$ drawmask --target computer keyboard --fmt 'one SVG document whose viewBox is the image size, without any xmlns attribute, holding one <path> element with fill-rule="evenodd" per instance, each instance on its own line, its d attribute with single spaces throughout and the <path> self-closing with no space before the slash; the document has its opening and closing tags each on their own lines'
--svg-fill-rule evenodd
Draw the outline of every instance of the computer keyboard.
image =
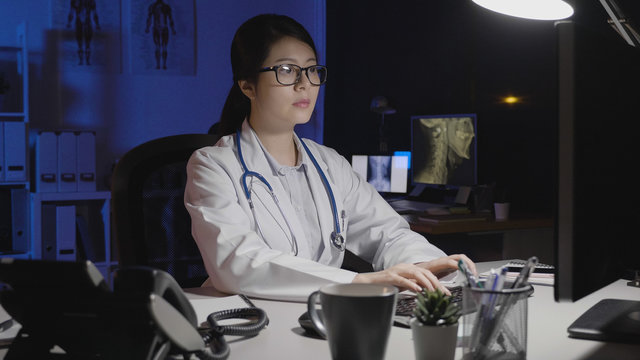
<svg viewBox="0 0 640 360">
<path fill-rule="evenodd" d="M 414 307 L 415 309 L 416 297 L 414 296 L 399 298 L 396 305 L 396 309 L 395 316 L 412 316 L 413 312 Z M 458 285 L 458 286 L 447 287 L 451 293 L 453 302 L 456 303 L 460 303 L 462 300 L 462 286 Z"/>
</svg>

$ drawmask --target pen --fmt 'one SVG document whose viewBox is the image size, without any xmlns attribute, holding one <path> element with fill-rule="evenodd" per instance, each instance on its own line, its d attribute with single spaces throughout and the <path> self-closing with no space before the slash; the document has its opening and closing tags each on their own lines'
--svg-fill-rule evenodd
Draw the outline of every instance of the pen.
<svg viewBox="0 0 640 360">
<path fill-rule="evenodd" d="M 490 285 L 491 293 L 483 295 L 483 305 L 480 307 L 483 311 L 481 316 L 480 327 L 477 331 L 477 338 L 478 340 L 477 349 L 482 358 L 490 345 L 490 341 L 497 328 L 501 325 L 500 313 L 496 308 L 496 303 L 501 294 L 499 294 L 503 289 L 505 279 L 507 271 L 507 267 L 503 267 L 498 270 L 491 269 L 490 282 L 487 284 Z"/>
<path fill-rule="evenodd" d="M 495 306 L 496 300 L 499 295 L 494 292 L 499 292 L 503 289 L 505 278 L 508 268 L 503 266 L 500 270 L 496 271 L 492 269 L 492 280 L 491 289 L 492 293 L 490 294 L 488 303 L 487 312 L 485 316 L 489 319 L 493 318 L 495 310 Z"/>
<path fill-rule="evenodd" d="M 461 258 L 458 262 L 458 266 L 460 270 L 465 276 L 467 280 L 468 284 L 468 286 L 472 287 L 476 287 L 477 285 L 475 278 L 471 275 L 469 270 L 467 266 Z"/>
<path fill-rule="evenodd" d="M 520 272 L 516 279 L 512 285 L 513 289 L 523 286 L 527 282 L 530 275 L 533 271 L 538 262 L 538 258 L 535 256 L 533 256 L 528 259 L 527 263 L 523 267 Z"/>
</svg>

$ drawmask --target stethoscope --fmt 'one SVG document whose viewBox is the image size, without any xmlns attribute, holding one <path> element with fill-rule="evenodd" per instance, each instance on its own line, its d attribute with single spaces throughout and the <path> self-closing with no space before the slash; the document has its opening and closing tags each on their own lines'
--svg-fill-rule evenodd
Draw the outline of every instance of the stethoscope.
<svg viewBox="0 0 640 360">
<path fill-rule="evenodd" d="M 237 129 L 237 146 L 239 159 L 244 170 L 241 180 L 244 192 L 249 204 L 259 231 L 262 234 L 259 224 L 257 220 L 251 196 L 251 192 L 247 184 L 247 178 L 251 177 L 255 177 L 266 186 L 273 200 L 277 206 L 286 224 L 291 235 L 290 241 L 294 255 L 298 255 L 298 244 L 292 229 L 283 211 L 272 187 L 268 181 L 259 173 L 249 170 L 243 158 L 241 146 L 241 132 Z M 319 174 L 327 192 L 330 202 L 333 214 L 334 230 L 330 236 L 331 242 L 334 247 L 341 251 L 345 251 L 345 241 L 342 235 L 339 220 L 338 212 L 334 195 L 327 178 L 317 161 L 305 143 L 300 139 L 301 143 L 316 169 Z"/>
</svg>

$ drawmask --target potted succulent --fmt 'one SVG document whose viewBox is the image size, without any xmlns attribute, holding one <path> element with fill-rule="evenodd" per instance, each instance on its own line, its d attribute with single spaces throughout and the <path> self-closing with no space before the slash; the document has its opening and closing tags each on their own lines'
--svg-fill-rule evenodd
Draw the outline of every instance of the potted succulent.
<svg viewBox="0 0 640 360">
<path fill-rule="evenodd" d="M 413 338 L 416 360 L 445 359 L 453 359 L 455 355 L 455 351 L 457 340 L 458 324 L 458 320 L 461 315 L 460 306 L 456 303 L 452 302 L 452 298 L 439 290 L 433 291 L 425 289 L 417 294 L 414 316 L 410 322 Z"/>
</svg>

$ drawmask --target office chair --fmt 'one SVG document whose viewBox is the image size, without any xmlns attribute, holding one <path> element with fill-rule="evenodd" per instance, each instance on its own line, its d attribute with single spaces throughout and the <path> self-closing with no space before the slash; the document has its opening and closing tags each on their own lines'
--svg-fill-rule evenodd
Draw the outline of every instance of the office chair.
<svg viewBox="0 0 640 360">
<path fill-rule="evenodd" d="M 186 181 L 186 163 L 193 152 L 200 148 L 215 144 L 219 136 L 207 134 L 184 134 L 165 137 L 149 141 L 138 146 L 127 152 L 117 163 L 112 178 L 112 191 L 113 231 L 117 248 L 119 266 L 145 265 L 164 270 L 171 274 L 182 287 L 198 287 L 208 277 L 196 243 L 191 235 L 191 222 L 190 217 L 183 203 L 184 189 Z"/>
</svg>

